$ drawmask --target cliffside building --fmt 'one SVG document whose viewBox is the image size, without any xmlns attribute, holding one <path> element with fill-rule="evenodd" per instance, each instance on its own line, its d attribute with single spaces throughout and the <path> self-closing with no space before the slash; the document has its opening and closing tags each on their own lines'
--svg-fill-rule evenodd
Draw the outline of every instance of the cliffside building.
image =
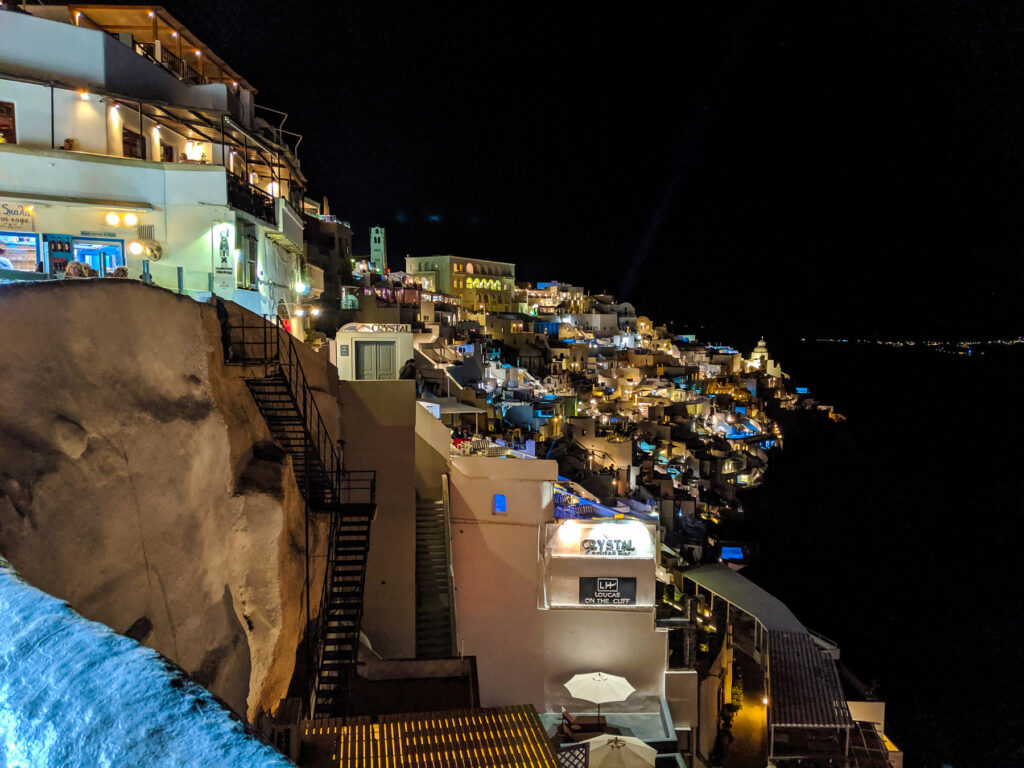
<svg viewBox="0 0 1024 768">
<path fill-rule="evenodd" d="M 406 257 L 406 272 L 417 282 L 429 290 L 459 296 L 468 311 L 507 312 L 516 311 L 518 306 L 515 300 L 515 265 L 511 263 L 464 258 L 448 255 L 435 255 L 426 257 Z"/>
<path fill-rule="evenodd" d="M 303 223 L 299 214 L 306 182 L 293 151 L 298 135 L 282 129 L 282 114 L 255 104 L 255 89 L 161 6 L 25 6 L 23 12 L 1 12 L 0 41 L 0 245 L 6 254 L 0 264 L 0 280 L 39 279 L 62 276 L 70 263 L 78 262 L 86 272 L 106 276 L 123 266 L 128 274 L 202 300 L 215 293 L 263 315 L 276 315 L 298 332 L 310 283 L 303 266 Z"/>
</svg>

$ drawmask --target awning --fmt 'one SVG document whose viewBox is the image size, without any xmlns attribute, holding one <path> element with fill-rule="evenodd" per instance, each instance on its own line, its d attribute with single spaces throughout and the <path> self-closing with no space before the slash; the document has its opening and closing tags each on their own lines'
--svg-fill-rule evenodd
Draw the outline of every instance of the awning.
<svg viewBox="0 0 1024 768">
<path fill-rule="evenodd" d="M 154 208 L 149 202 L 108 200 L 100 198 L 77 197 L 31 193 L 0 191 L 0 198 L 4 198 L 43 203 L 57 203 L 69 205 L 76 205 L 95 206 L 125 210 L 150 210 Z"/>
<path fill-rule="evenodd" d="M 711 564 L 689 569 L 684 572 L 684 577 L 713 593 L 717 596 L 754 617 L 769 631 L 796 632 L 808 632 L 802 624 L 784 603 L 743 576 L 722 564 Z"/>
<path fill-rule="evenodd" d="M 816 647 L 810 634 L 805 630 L 797 633 L 773 631 L 769 633 L 769 654 L 771 710 L 770 715 L 771 724 L 777 727 L 813 728 L 848 728 L 853 724 L 834 662 L 826 656 Z"/>
<path fill-rule="evenodd" d="M 456 403 L 452 404 L 442 404 L 440 407 L 440 411 L 442 415 L 451 414 L 475 414 L 486 413 L 483 409 L 461 403 Z"/>
</svg>

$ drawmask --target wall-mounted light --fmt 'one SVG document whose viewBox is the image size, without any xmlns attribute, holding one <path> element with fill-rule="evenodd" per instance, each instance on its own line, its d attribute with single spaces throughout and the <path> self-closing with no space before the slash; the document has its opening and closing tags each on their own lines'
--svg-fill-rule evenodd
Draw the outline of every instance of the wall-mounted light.
<svg viewBox="0 0 1024 768">
<path fill-rule="evenodd" d="M 124 217 L 124 221 L 125 225 L 133 227 L 138 224 L 138 218 L 136 214 L 132 213 L 127 213 Z"/>
<path fill-rule="evenodd" d="M 172 38 L 176 38 L 178 37 L 178 33 L 176 31 L 172 31 L 171 36 Z"/>
<path fill-rule="evenodd" d="M 87 91 L 84 90 L 79 92 L 79 98 L 84 101 L 88 100 L 89 95 Z"/>
<path fill-rule="evenodd" d="M 299 293 L 306 293 L 309 289 L 309 285 L 308 285 L 301 281 L 295 282 L 295 290 Z"/>
<path fill-rule="evenodd" d="M 118 226 L 120 222 L 120 216 L 116 213 L 110 212 L 106 214 L 105 219 L 106 223 L 110 226 Z"/>
<path fill-rule="evenodd" d="M 321 312 L 322 311 L 318 308 L 313 308 L 310 313 L 314 316 L 320 316 Z"/>
<path fill-rule="evenodd" d="M 196 57 L 200 57 L 201 55 L 201 51 L 198 49 L 197 48 L 194 52 L 194 54 Z"/>
<path fill-rule="evenodd" d="M 304 309 L 300 308 L 295 310 L 295 315 L 301 317 L 305 316 L 306 312 Z"/>
<path fill-rule="evenodd" d="M 152 10 L 148 12 L 147 15 L 149 18 L 153 18 L 154 17 L 154 13 Z"/>
<path fill-rule="evenodd" d="M 128 246 L 128 250 L 132 255 L 137 256 L 141 255 L 144 251 L 144 247 L 142 243 L 138 241 L 131 241 Z"/>
<path fill-rule="evenodd" d="M 236 88 L 238 87 L 238 83 L 237 81 L 233 81 L 231 86 Z"/>
</svg>

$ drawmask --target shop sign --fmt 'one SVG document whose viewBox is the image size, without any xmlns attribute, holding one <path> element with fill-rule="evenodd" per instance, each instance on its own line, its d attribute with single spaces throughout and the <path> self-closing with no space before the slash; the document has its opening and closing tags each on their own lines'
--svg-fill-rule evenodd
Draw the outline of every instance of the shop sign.
<svg viewBox="0 0 1024 768">
<path fill-rule="evenodd" d="M 368 333 L 407 333 L 411 331 L 411 325 L 403 323 L 348 323 L 339 330 L 345 332 Z"/>
<path fill-rule="evenodd" d="M 631 539 L 605 539 L 583 538 L 580 543 L 582 553 L 589 555 L 631 557 L 636 556 L 636 548 Z"/>
<path fill-rule="evenodd" d="M 30 231 L 34 230 L 33 213 L 31 207 L 21 203 L 0 200 L 0 230 Z"/>
<path fill-rule="evenodd" d="M 212 233 L 214 292 L 221 295 L 232 294 L 236 286 L 235 265 L 235 234 L 234 225 L 230 223 L 223 223 L 213 226 Z"/>
<path fill-rule="evenodd" d="M 349 356 L 350 352 L 349 349 L 349 345 L 344 345 L 338 344 L 338 356 Z"/>
<path fill-rule="evenodd" d="M 641 559 L 654 557 L 655 544 L 652 532 L 648 527 L 637 521 L 624 521 L 589 523 L 573 520 L 567 520 L 558 525 L 551 540 L 552 554 L 559 556 L 606 558 L 622 558 Z"/>
<path fill-rule="evenodd" d="M 579 605 L 634 605 L 636 601 L 636 578 L 612 577 L 579 577 Z"/>
<path fill-rule="evenodd" d="M 110 239 L 118 239 L 118 233 L 111 231 L 88 231 L 84 230 L 79 233 L 83 236 L 107 238 Z"/>
</svg>

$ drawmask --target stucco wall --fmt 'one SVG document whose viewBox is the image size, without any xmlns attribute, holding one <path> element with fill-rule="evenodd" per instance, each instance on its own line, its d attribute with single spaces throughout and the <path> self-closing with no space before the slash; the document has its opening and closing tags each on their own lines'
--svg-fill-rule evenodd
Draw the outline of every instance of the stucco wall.
<svg viewBox="0 0 1024 768">
<path fill-rule="evenodd" d="M 544 701 L 544 617 L 540 610 L 541 548 L 541 527 L 553 514 L 552 485 L 557 475 L 557 463 L 550 461 L 468 457 L 453 457 L 450 491 L 453 560 L 458 648 L 461 653 L 476 656 L 482 706 L 530 703 L 542 709 Z M 500 493 L 506 496 L 507 515 L 491 515 L 493 494 Z"/>
<path fill-rule="evenodd" d="M 371 546 L 365 586 L 363 629 L 376 651 L 386 658 L 409 658 L 415 655 L 415 408 L 415 383 L 411 380 L 340 382 L 341 416 L 340 434 L 344 442 L 346 469 L 376 469 L 377 514 L 371 528 Z"/>
</svg>

